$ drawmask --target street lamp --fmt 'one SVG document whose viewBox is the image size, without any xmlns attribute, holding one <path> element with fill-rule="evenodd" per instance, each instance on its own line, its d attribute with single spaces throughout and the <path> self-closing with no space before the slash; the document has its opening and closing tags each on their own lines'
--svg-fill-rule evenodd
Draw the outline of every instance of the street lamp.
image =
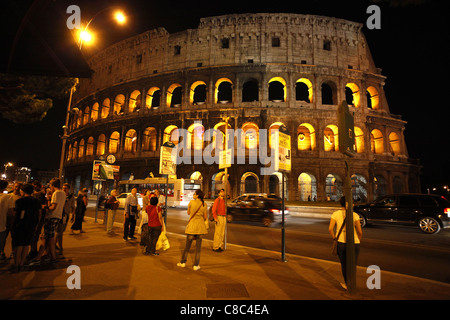
<svg viewBox="0 0 450 320">
<path fill-rule="evenodd" d="M 73 93 L 78 82 L 78 80 L 71 89 L 70 91 L 68 105 L 67 103 L 67 108 L 65 124 L 63 127 L 64 132 L 61 137 L 62 141 L 62 148 L 60 161 L 59 172 L 59 179 L 63 182 L 63 170 L 65 158 L 66 144 L 68 136 L 68 126 Z M 113 9 L 115 7 L 108 7 L 101 10 L 94 15 L 89 21 L 84 28 L 79 30 L 78 39 L 77 43 L 80 50 L 81 51 L 83 43 L 92 42 L 93 35 L 89 32 L 88 33 L 88 28 L 91 22 L 101 13 L 107 10 Z M 126 18 L 125 14 L 121 11 L 116 9 L 113 14 L 115 21 L 119 24 L 123 24 L 126 22 Z"/>
<path fill-rule="evenodd" d="M 14 165 L 10 162 L 9 162 L 5 164 L 4 165 L 5 169 L 4 171 L 3 178 L 6 179 L 6 171 L 9 166 L 13 166 Z"/>
</svg>

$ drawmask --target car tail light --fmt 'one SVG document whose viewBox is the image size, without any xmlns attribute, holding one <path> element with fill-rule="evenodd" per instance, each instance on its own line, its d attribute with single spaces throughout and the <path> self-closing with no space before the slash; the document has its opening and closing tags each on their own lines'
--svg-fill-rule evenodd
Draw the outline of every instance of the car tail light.
<svg viewBox="0 0 450 320">
<path fill-rule="evenodd" d="M 445 215 L 446 213 L 449 218 L 450 216 L 450 208 L 445 208 L 444 211 Z"/>
<path fill-rule="evenodd" d="M 274 214 L 280 214 L 280 215 L 282 214 L 282 210 L 276 209 L 270 209 L 270 211 Z M 285 207 L 285 214 L 289 212 L 287 207 L 286 209 Z"/>
</svg>

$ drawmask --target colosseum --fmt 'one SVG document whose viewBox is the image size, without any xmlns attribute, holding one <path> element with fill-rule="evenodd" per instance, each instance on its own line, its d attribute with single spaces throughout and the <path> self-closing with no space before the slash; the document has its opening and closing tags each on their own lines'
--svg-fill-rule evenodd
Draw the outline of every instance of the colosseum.
<svg viewBox="0 0 450 320">
<path fill-rule="evenodd" d="M 261 163 L 253 161 L 250 156 L 271 133 L 282 125 L 286 126 L 291 136 L 292 170 L 286 174 L 286 198 L 291 201 L 336 200 L 341 194 L 345 174 L 344 155 L 338 151 L 337 105 L 345 100 L 354 116 L 355 126 L 356 154 L 352 161 L 351 173 L 354 199 L 362 201 L 372 200 L 380 195 L 396 192 L 418 192 L 420 188 L 420 167 L 416 160 L 409 159 L 404 137 L 406 122 L 398 115 L 391 114 L 384 90 L 386 78 L 375 65 L 360 23 L 325 16 L 294 14 L 265 14 L 238 14 L 201 18 L 198 28 L 170 34 L 163 28 L 154 29 L 121 41 L 93 55 L 88 61 L 94 73 L 91 79 L 82 79 L 74 96 L 70 117 L 65 164 L 65 179 L 73 183 L 76 190 L 81 187 L 92 188 L 92 165 L 95 160 L 113 153 L 120 168 L 120 180 L 143 179 L 152 174 L 158 176 L 160 148 L 166 140 L 178 144 L 180 140 L 174 132 L 182 128 L 188 132 L 186 146 L 194 152 L 204 150 L 208 143 L 203 134 L 210 128 L 224 134 L 227 117 L 229 129 L 242 130 L 244 137 L 234 144 L 234 158 L 239 150 L 247 155 L 245 163 L 235 163 L 229 169 L 229 189 L 232 197 L 248 192 L 281 193 L 281 173 L 260 175 Z M 213 196 L 223 185 L 224 170 L 215 164 L 192 162 L 177 165 L 177 178 L 201 180 L 205 195 Z M 270 134 L 260 135 L 263 129 Z M 216 151 L 223 148 L 217 143 Z M 106 187 L 112 189 L 112 181 Z"/>
</svg>

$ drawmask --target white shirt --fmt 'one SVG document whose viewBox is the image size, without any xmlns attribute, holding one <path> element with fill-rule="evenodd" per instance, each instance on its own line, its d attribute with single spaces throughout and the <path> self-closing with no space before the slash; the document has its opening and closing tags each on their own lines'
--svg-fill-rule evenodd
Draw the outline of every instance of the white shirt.
<svg viewBox="0 0 450 320">
<path fill-rule="evenodd" d="M 0 193 L 0 232 L 2 232 L 6 231 L 6 228 L 7 214 L 10 208 L 14 209 L 15 207 L 15 202 L 12 196 L 9 194 Z"/>
<path fill-rule="evenodd" d="M 55 203 L 56 205 L 55 209 L 53 210 L 49 210 L 46 215 L 46 218 L 55 218 L 62 219 L 62 215 L 65 204 L 66 199 L 66 195 L 64 191 L 60 190 L 56 190 L 52 195 L 51 202 L 51 204 Z"/>
<path fill-rule="evenodd" d="M 339 209 L 341 210 L 334 211 L 331 217 L 331 219 L 335 220 L 336 222 L 336 236 L 340 229 L 344 219 L 345 215 L 345 209 Z M 346 226 L 344 226 L 338 239 L 338 242 L 345 243 L 346 243 Z M 356 232 L 356 228 L 354 228 L 354 243 L 359 244 L 360 242 L 359 237 L 358 237 Z M 353 212 L 353 220 L 355 224 L 360 219 L 357 213 Z"/>
</svg>

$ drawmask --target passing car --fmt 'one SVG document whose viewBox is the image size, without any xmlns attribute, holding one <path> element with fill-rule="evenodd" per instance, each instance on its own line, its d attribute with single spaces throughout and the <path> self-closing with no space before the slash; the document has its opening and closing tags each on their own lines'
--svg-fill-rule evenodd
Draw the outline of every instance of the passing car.
<svg viewBox="0 0 450 320">
<path fill-rule="evenodd" d="M 121 193 L 117 198 L 118 201 L 120 202 L 119 207 L 120 209 L 124 209 L 125 201 L 128 195 L 132 194 L 130 193 Z M 138 203 L 141 208 L 143 208 L 143 198 L 141 194 L 137 193 Z"/>
<path fill-rule="evenodd" d="M 419 227 L 419 229 L 425 233 L 430 234 L 438 233 L 441 229 L 450 227 L 450 202 L 445 198 L 439 195 L 423 194 L 395 194 L 381 197 L 372 203 L 364 205 L 358 205 L 354 207 L 354 212 L 359 214 L 362 227 L 371 222 L 383 222 L 409 224 L 413 224 Z"/>
<path fill-rule="evenodd" d="M 227 205 L 227 222 L 238 221 L 262 222 L 267 227 L 274 223 L 282 223 L 282 199 L 275 195 L 260 193 L 253 193 L 249 194 L 243 194 L 235 199 Z M 288 208 L 285 208 L 285 222 L 289 214 Z"/>
</svg>

